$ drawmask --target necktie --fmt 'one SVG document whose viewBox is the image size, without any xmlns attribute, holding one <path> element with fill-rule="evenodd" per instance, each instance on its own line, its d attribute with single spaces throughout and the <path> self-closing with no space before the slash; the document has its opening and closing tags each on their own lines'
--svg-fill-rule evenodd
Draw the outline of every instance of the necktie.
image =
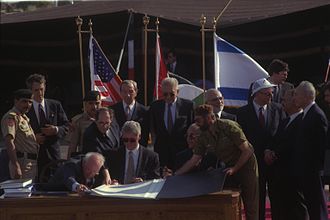
<svg viewBox="0 0 330 220">
<path fill-rule="evenodd" d="M 129 151 L 128 163 L 127 164 L 126 175 L 124 183 L 126 184 L 131 183 L 134 176 L 134 160 L 132 151 Z"/>
<path fill-rule="evenodd" d="M 170 103 L 168 104 L 168 108 L 167 117 L 168 115 L 167 120 L 167 128 L 170 134 L 173 127 L 173 122 L 171 109 L 172 103 Z"/>
<path fill-rule="evenodd" d="M 126 115 L 126 119 L 129 120 L 130 120 L 130 110 L 129 106 L 126 106 L 126 113 L 125 111 Z"/>
<path fill-rule="evenodd" d="M 45 113 L 41 104 L 40 103 L 38 107 L 39 117 L 39 123 L 40 127 L 43 127 L 46 123 L 47 125 L 47 121 L 46 118 Z"/>
<path fill-rule="evenodd" d="M 265 126 L 265 118 L 263 113 L 263 109 L 261 106 L 259 109 L 259 123 L 262 128 L 266 127 Z"/>
<path fill-rule="evenodd" d="M 279 97 L 279 86 L 275 86 L 273 90 L 273 99 L 274 101 L 279 103 L 280 102 Z"/>
</svg>

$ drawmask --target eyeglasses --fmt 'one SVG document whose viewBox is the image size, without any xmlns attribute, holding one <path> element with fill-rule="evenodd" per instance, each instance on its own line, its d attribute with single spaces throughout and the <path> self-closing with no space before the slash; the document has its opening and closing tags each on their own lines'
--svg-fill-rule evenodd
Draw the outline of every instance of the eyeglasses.
<svg viewBox="0 0 330 220">
<path fill-rule="evenodd" d="M 163 92 L 163 96 L 166 97 L 170 96 L 173 97 L 175 96 L 175 94 L 171 92 Z"/>
<path fill-rule="evenodd" d="M 266 96 L 272 96 L 274 94 L 271 92 L 260 92 L 260 94 L 262 94 Z"/>
<path fill-rule="evenodd" d="M 185 137 L 191 139 L 195 139 L 199 136 L 198 135 L 192 133 L 184 135 L 187 136 Z"/>
<path fill-rule="evenodd" d="M 223 97 L 216 97 L 212 99 L 209 100 L 214 102 L 219 100 L 221 100 L 219 101 L 223 100 Z"/>
<path fill-rule="evenodd" d="M 122 138 L 122 141 L 125 143 L 131 142 L 129 143 L 134 143 L 138 140 L 134 138 Z"/>
</svg>

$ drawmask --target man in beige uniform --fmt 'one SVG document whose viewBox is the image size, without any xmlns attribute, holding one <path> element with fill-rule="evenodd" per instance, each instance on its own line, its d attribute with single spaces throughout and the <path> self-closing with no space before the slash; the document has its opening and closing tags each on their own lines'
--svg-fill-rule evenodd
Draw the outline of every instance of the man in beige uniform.
<svg viewBox="0 0 330 220">
<path fill-rule="evenodd" d="M 30 125 L 28 117 L 25 115 L 31 107 L 32 103 L 32 94 L 30 90 L 24 89 L 19 89 L 14 94 L 14 107 L 6 113 L 3 117 L 1 121 L 1 127 L 9 157 L 9 166 L 10 174 L 12 179 L 29 178 L 35 179 L 37 173 L 37 158 L 39 147 L 34 133 Z"/>
<path fill-rule="evenodd" d="M 83 140 L 83 135 L 86 128 L 90 126 L 93 121 L 95 121 L 96 114 L 97 108 L 98 110 L 101 106 L 101 100 L 100 93 L 97 91 L 88 91 L 83 100 L 84 102 L 84 112 L 73 117 L 72 120 L 72 127 L 70 132 L 67 137 L 69 139 L 69 143 L 68 158 L 72 156 L 80 154 L 82 152 Z"/>
</svg>

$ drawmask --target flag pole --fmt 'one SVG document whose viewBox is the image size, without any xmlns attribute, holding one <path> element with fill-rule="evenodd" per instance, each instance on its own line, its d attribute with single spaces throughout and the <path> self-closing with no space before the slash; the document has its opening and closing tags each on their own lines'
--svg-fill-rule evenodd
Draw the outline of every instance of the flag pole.
<svg viewBox="0 0 330 220">
<path fill-rule="evenodd" d="M 202 14 L 200 18 L 201 27 L 200 32 L 201 30 L 201 34 L 202 56 L 202 65 L 203 83 L 203 89 L 204 93 L 203 94 L 203 98 L 204 102 L 205 102 L 206 80 L 205 62 L 205 32 L 210 32 L 211 30 L 214 34 L 216 25 L 216 20 L 214 17 L 213 22 L 213 27 L 212 29 L 208 28 L 205 28 L 206 21 L 206 17 Z"/>
<path fill-rule="evenodd" d="M 328 77 L 330 66 L 330 59 L 329 57 L 328 65 L 325 76 L 324 82 L 326 83 L 328 81 Z"/>
<path fill-rule="evenodd" d="M 133 14 L 133 10 L 131 9 L 129 9 L 129 16 L 126 32 L 125 34 L 123 43 L 119 58 L 116 70 L 117 75 L 119 73 L 119 69 L 120 69 L 121 62 L 123 55 L 125 47 L 128 34 Z"/>
<path fill-rule="evenodd" d="M 145 16 L 143 17 L 144 31 L 144 103 L 146 107 L 147 105 L 147 41 L 148 27 L 147 27 L 149 23 L 150 19 L 145 13 Z"/>
<path fill-rule="evenodd" d="M 80 62 L 81 76 L 82 92 L 82 97 L 84 97 L 85 96 L 84 73 L 83 56 L 82 45 L 82 37 L 81 33 L 82 33 L 81 27 L 83 23 L 83 19 L 78 16 L 76 19 L 76 23 L 78 30 L 79 45 L 80 57 Z"/>
</svg>

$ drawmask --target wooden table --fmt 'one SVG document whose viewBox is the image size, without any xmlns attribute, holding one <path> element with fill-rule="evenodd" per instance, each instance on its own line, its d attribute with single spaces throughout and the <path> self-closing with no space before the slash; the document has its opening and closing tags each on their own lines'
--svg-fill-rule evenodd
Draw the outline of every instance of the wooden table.
<svg viewBox="0 0 330 220">
<path fill-rule="evenodd" d="M 121 220 L 149 219 L 153 220 L 178 219 L 182 220 L 203 219 L 241 220 L 240 213 L 239 193 L 232 191 L 224 191 L 216 193 L 192 198 L 176 199 L 148 200 L 107 198 L 90 196 L 82 196 L 72 195 L 60 197 L 61 196 L 35 196 L 28 198 L 12 198 L 0 199 L 0 219 L 3 220 L 59 220 L 71 220 L 75 219 L 88 220 L 104 220 L 102 219 Z"/>
</svg>

